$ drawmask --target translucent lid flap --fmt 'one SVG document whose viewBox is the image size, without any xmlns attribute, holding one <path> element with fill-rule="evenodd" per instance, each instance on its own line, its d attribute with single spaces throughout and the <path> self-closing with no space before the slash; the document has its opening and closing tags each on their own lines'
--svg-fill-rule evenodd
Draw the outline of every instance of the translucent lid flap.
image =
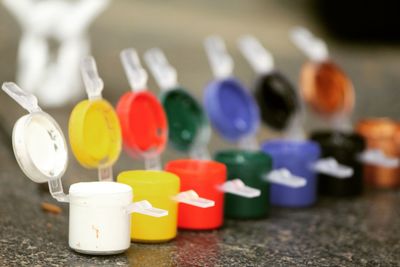
<svg viewBox="0 0 400 267">
<path fill-rule="evenodd" d="M 233 61 L 229 54 L 227 53 L 224 41 L 220 36 L 209 36 L 204 40 L 204 45 L 209 62 L 213 73 L 216 78 L 220 78 L 222 79 L 231 76 L 233 71 Z"/>
<path fill-rule="evenodd" d="M 239 139 L 238 144 L 239 148 L 245 150 L 251 151 L 255 151 L 259 150 L 259 147 L 256 135 L 252 134 L 253 135 L 248 135 L 243 137 Z"/>
<path fill-rule="evenodd" d="M 292 41 L 296 46 L 300 50 L 308 57 L 312 60 L 317 62 L 324 61 L 328 59 L 329 55 L 326 43 L 321 39 L 317 38 L 307 29 L 303 27 L 296 27 L 290 31 L 290 37 Z"/>
<path fill-rule="evenodd" d="M 246 35 L 241 37 L 238 41 L 238 45 L 239 49 L 255 71 L 258 73 L 262 74 L 271 72 L 273 70 L 274 66 L 273 58 L 270 52 L 265 49 L 257 39 L 253 36 L 249 35 Z"/>
<path fill-rule="evenodd" d="M 137 91 L 145 90 L 147 85 L 148 77 L 147 73 L 143 67 L 141 66 L 139 58 L 137 53 L 135 49 L 131 48 L 125 49 L 120 53 L 120 58 L 127 77 L 132 90 Z"/>
<path fill-rule="evenodd" d="M 2 84 L 2 88 L 5 93 L 6 93 L 20 105 L 30 113 L 34 112 L 41 111 L 40 107 L 38 105 L 38 101 L 36 97 L 32 94 L 23 90 L 16 84 L 12 82 L 6 82 Z"/>
<path fill-rule="evenodd" d="M 52 179 L 48 181 L 49 189 L 50 192 L 53 197 L 60 202 L 69 202 L 69 196 L 64 193 L 62 183 L 60 178 L 56 179 Z"/>
<path fill-rule="evenodd" d="M 89 56 L 89 57 L 84 58 L 81 63 L 81 71 L 87 94 L 89 99 L 96 99 L 101 98 L 101 94 L 104 87 L 104 85 L 103 80 L 99 77 L 95 60 L 93 57 Z"/>
<path fill-rule="evenodd" d="M 193 190 L 189 190 L 187 191 L 181 192 L 177 195 L 174 198 L 175 201 L 202 208 L 207 208 L 215 206 L 215 202 L 211 200 L 199 197 L 197 193 Z"/>
<path fill-rule="evenodd" d="M 302 177 L 298 176 L 292 174 L 288 169 L 282 168 L 283 169 L 279 169 L 271 171 L 266 177 L 267 181 L 271 182 L 272 183 L 281 185 L 294 188 L 304 187 L 307 183 L 306 179 Z"/>
<path fill-rule="evenodd" d="M 252 198 L 259 197 L 261 194 L 261 190 L 246 186 L 240 179 L 235 179 L 226 182 L 222 185 L 220 186 L 220 190 L 224 192 L 229 193 L 247 198 Z"/>
<path fill-rule="evenodd" d="M 399 160 L 398 158 L 390 157 L 385 155 L 382 150 L 376 149 L 368 149 L 361 154 L 359 158 L 360 158 L 361 162 L 368 164 L 380 166 L 388 168 L 395 168 L 399 167 Z"/>
<path fill-rule="evenodd" d="M 145 200 L 141 201 L 130 204 L 128 207 L 127 212 L 130 213 L 138 213 L 146 215 L 153 217 L 163 217 L 168 215 L 168 211 L 166 210 L 155 208 L 151 205 L 149 201 Z"/>
<path fill-rule="evenodd" d="M 144 53 L 144 58 L 146 63 L 153 75 L 159 87 L 163 90 L 167 90 L 172 88 L 177 85 L 177 73 L 175 69 L 169 63 L 162 50 L 158 48 L 153 48 Z"/>
<path fill-rule="evenodd" d="M 337 178 L 342 179 L 351 177 L 353 175 L 354 171 L 352 168 L 345 165 L 339 164 L 336 160 L 336 159 L 330 157 L 328 158 L 321 159 L 316 162 L 315 163 L 313 167 L 314 171 L 331 176 Z"/>
</svg>

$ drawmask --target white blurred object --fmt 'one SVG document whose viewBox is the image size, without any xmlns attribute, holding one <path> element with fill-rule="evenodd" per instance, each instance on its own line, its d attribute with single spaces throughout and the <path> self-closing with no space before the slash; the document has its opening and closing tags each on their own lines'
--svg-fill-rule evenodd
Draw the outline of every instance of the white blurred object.
<svg viewBox="0 0 400 267">
<path fill-rule="evenodd" d="M 109 0 L 80 0 L 76 1 L 60 0 L 3 0 L 3 3 L 16 18 L 22 27 L 22 35 L 19 46 L 17 80 L 21 87 L 35 94 L 38 98 L 42 106 L 50 106 L 54 107 L 61 106 L 76 99 L 83 93 L 79 70 L 81 59 L 89 54 L 90 45 L 87 30 L 91 22 L 107 7 Z M 50 43 L 52 39 L 59 45 L 56 51 L 52 53 Z"/>
</svg>

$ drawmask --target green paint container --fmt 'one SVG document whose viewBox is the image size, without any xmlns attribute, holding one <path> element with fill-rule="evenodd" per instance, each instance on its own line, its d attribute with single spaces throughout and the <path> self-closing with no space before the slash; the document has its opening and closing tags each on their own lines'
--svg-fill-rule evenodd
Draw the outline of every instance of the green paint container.
<svg viewBox="0 0 400 267">
<path fill-rule="evenodd" d="M 218 152 L 215 156 L 215 160 L 224 164 L 227 166 L 228 174 L 228 180 L 239 178 L 248 186 L 261 190 L 261 194 L 260 197 L 248 199 L 230 194 L 225 194 L 225 216 L 230 218 L 243 219 L 253 219 L 267 217 L 269 210 L 269 195 L 270 185 L 265 176 L 272 170 L 272 160 L 270 156 L 260 151 L 229 150 Z"/>
<path fill-rule="evenodd" d="M 188 152 L 197 144 L 201 144 L 208 143 L 211 133 L 208 121 L 204 113 L 202 108 L 195 98 L 188 93 L 186 89 L 180 87 L 176 87 L 163 92 L 160 97 L 162 103 L 168 118 L 169 136 L 169 141 L 174 148 L 180 151 Z"/>
</svg>

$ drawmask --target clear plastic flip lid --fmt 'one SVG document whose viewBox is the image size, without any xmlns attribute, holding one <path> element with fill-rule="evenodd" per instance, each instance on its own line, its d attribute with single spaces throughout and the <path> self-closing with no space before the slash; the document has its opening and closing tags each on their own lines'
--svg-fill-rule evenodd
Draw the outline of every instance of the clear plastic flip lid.
<svg viewBox="0 0 400 267">
<path fill-rule="evenodd" d="M 24 91 L 14 83 L 8 81 L 2 85 L 2 89 L 12 98 L 25 109 L 30 113 L 22 117 L 17 121 L 14 127 L 12 137 L 13 148 L 18 164 L 28 178 L 37 183 L 49 182 L 50 191 L 55 198 L 61 201 L 65 200 L 65 196 L 62 189 L 61 178 L 65 171 L 68 163 L 68 152 L 65 138 L 60 127 L 52 117 L 40 109 L 37 99 L 34 95 Z"/>
</svg>

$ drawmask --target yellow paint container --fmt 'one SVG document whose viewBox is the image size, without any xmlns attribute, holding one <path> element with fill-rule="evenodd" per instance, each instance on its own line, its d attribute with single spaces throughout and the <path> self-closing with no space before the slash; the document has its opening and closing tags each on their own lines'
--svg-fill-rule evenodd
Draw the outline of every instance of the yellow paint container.
<svg viewBox="0 0 400 267">
<path fill-rule="evenodd" d="M 121 131 L 118 118 L 112 106 L 106 101 L 102 99 L 97 99 L 93 100 L 85 100 L 76 105 L 71 114 L 69 122 L 69 133 L 72 150 L 76 158 L 80 164 L 87 168 L 109 167 L 118 159 L 121 149 Z"/>
<path fill-rule="evenodd" d="M 154 218 L 140 214 L 132 214 L 131 237 L 132 241 L 151 243 L 163 242 L 168 241 L 176 237 L 177 233 L 177 220 L 178 202 L 173 199 L 179 193 L 180 187 L 180 178 L 174 174 L 164 171 L 136 170 L 138 171 L 126 171 L 119 174 L 117 178 L 117 182 L 123 183 L 132 187 L 134 194 L 133 201 L 148 200 L 154 206 L 168 211 L 169 215 L 161 218 Z"/>
</svg>

